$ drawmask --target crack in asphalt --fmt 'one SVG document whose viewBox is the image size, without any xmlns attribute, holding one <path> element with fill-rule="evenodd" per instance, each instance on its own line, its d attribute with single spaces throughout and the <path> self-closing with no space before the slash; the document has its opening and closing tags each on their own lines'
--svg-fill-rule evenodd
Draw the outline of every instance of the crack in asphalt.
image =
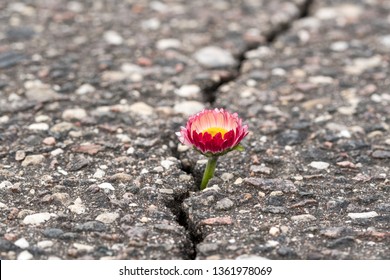
<svg viewBox="0 0 390 280">
<path fill-rule="evenodd" d="M 201 243 L 204 238 L 196 229 L 196 225 L 192 223 L 185 210 L 183 205 L 185 200 L 190 197 L 190 189 L 186 193 L 175 196 L 173 201 L 165 204 L 175 216 L 178 224 L 184 228 L 188 235 L 189 241 L 191 244 L 190 249 L 185 252 L 184 259 L 196 260 L 197 255 L 197 245 Z M 240 53 L 237 59 L 238 61 L 236 68 L 232 69 L 229 76 L 225 78 L 222 78 L 218 81 L 204 87 L 202 91 L 204 103 L 209 103 L 211 107 L 215 104 L 217 93 L 220 87 L 239 78 L 241 74 L 241 68 L 246 59 L 245 55 L 247 52 L 257 48 L 263 44 L 254 44 L 248 45 L 242 53 Z M 314 0 L 306 0 L 300 9 L 300 14 L 294 19 L 287 23 L 283 24 L 272 32 L 267 37 L 267 42 L 265 45 L 269 46 L 281 35 L 286 32 L 291 28 L 293 22 L 308 16 L 310 7 Z M 197 183 L 194 172 L 193 173 L 194 168 L 188 168 L 182 162 L 181 167 L 181 170 L 192 176 Z M 172 149 L 172 155 L 178 159 L 181 162 L 179 154 L 176 150 Z"/>
</svg>

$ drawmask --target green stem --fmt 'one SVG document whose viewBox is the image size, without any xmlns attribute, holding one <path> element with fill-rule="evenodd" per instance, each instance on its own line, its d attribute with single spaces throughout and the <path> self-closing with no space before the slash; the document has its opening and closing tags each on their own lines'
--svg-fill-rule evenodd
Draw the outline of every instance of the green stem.
<svg viewBox="0 0 390 280">
<path fill-rule="evenodd" d="M 204 173 L 203 178 L 201 184 L 200 190 L 204 190 L 205 189 L 207 185 L 209 180 L 213 177 L 217 162 L 218 158 L 218 156 L 211 156 L 213 157 L 209 157 Z"/>
</svg>

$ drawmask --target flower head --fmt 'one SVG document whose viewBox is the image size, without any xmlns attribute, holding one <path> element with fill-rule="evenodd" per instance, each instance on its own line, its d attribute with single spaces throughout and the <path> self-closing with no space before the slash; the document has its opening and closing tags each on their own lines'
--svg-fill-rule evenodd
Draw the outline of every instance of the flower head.
<svg viewBox="0 0 390 280">
<path fill-rule="evenodd" d="M 230 151 L 238 148 L 241 141 L 248 133 L 248 125 L 242 125 L 242 121 L 236 113 L 232 114 L 222 109 L 206 110 L 206 109 L 190 117 L 185 127 L 181 127 L 181 131 L 176 133 L 181 143 L 194 148 L 206 156 L 217 156 L 222 155 Z"/>
</svg>

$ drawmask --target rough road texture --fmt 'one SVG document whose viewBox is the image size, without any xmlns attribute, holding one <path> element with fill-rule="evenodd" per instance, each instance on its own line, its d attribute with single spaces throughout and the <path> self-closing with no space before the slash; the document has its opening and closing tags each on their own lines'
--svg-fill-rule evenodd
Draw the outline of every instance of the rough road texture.
<svg viewBox="0 0 390 280">
<path fill-rule="evenodd" d="M 390 146 L 389 123 L 390 3 L 386 1 L 247 0 L 191 1 L 180 0 L 164 1 L 33 1 L 16 2 L 2 0 L 0 7 L 0 259 L 238 259 L 249 258 L 289 259 L 390 259 Z M 174 134 L 190 114 L 212 107 L 223 107 L 239 113 L 252 131 L 244 141 L 246 152 L 232 152 L 219 161 L 216 174 L 205 191 L 199 193 L 198 186 L 206 163 L 203 157 L 179 144 Z"/>
</svg>

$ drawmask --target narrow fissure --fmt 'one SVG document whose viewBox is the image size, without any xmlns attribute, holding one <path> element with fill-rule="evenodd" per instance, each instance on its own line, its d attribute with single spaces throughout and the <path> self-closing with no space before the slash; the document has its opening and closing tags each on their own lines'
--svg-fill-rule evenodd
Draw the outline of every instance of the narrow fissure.
<svg viewBox="0 0 390 280">
<path fill-rule="evenodd" d="M 188 217 L 184 208 L 183 203 L 190 195 L 190 190 L 184 194 L 179 195 L 165 205 L 172 211 L 175 216 L 178 223 L 180 225 L 185 229 L 188 235 L 189 241 L 191 244 L 190 248 L 186 251 L 184 258 L 195 260 L 197 255 L 196 249 L 197 245 L 203 241 L 203 237 L 201 233 L 197 231 L 195 226 Z M 216 100 L 216 95 L 218 90 L 221 86 L 237 79 L 240 75 L 242 66 L 245 60 L 245 54 L 249 51 L 258 48 L 262 44 L 257 44 L 255 45 L 248 45 L 247 47 L 237 58 L 238 62 L 237 67 L 231 70 L 230 74 L 218 81 L 203 87 L 202 93 L 204 102 L 213 106 Z M 313 1 L 314 0 L 307 0 L 303 5 L 297 18 L 288 23 L 282 25 L 276 30 L 268 35 L 266 45 L 270 45 L 282 34 L 289 30 L 293 22 L 308 16 L 310 7 Z M 177 151 L 172 151 L 172 155 L 177 158 L 182 162 L 181 169 L 195 178 L 194 168 L 183 163 Z"/>
<path fill-rule="evenodd" d="M 193 260 L 196 259 L 196 248 L 197 244 L 202 243 L 203 237 L 196 231 L 195 227 L 188 218 L 186 213 L 184 210 L 183 204 L 184 200 L 189 197 L 189 192 L 182 195 L 175 196 L 174 199 L 166 203 L 166 205 L 176 217 L 176 222 L 185 229 L 190 246 L 188 248 L 184 248 L 183 254 L 185 259 Z"/>
<path fill-rule="evenodd" d="M 229 75 L 221 79 L 217 82 L 211 83 L 210 85 L 204 86 L 202 91 L 203 95 L 203 101 L 213 106 L 215 102 L 218 89 L 225 84 L 235 80 L 240 76 L 242 66 L 245 59 L 245 54 L 249 51 L 253 50 L 262 45 L 260 44 L 248 44 L 244 50 L 238 55 L 237 60 L 238 62 L 236 67 L 230 70 Z M 303 3 L 299 16 L 290 22 L 283 24 L 277 29 L 276 29 L 267 36 L 267 41 L 266 45 L 269 45 L 273 43 L 277 37 L 289 30 L 293 22 L 300 19 L 304 18 L 308 16 L 310 7 L 313 1 L 314 0 L 308 0 Z"/>
</svg>

